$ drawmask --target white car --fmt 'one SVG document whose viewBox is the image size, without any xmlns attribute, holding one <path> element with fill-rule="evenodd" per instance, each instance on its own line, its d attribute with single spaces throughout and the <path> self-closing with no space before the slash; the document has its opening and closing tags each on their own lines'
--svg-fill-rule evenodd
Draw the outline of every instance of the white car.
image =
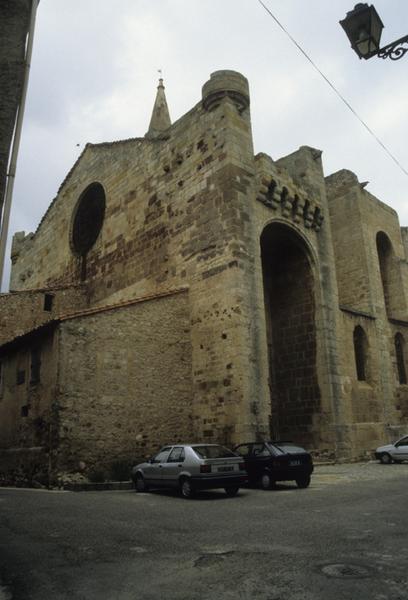
<svg viewBox="0 0 408 600">
<path fill-rule="evenodd" d="M 384 464 L 389 464 L 393 462 L 398 463 L 408 459 L 408 434 L 392 444 L 382 446 L 376 449 L 375 454 L 375 458 L 379 460 Z"/>
</svg>

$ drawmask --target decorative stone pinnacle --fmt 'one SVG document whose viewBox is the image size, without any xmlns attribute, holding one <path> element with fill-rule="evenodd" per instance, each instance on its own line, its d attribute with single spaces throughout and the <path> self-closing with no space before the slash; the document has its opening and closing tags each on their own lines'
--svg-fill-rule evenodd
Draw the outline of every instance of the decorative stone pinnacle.
<svg viewBox="0 0 408 600">
<path fill-rule="evenodd" d="M 165 95 L 165 88 L 163 82 L 163 78 L 160 77 L 154 106 L 150 122 L 148 131 L 145 136 L 148 138 L 155 138 L 166 130 L 171 126 L 171 121 Z"/>
</svg>

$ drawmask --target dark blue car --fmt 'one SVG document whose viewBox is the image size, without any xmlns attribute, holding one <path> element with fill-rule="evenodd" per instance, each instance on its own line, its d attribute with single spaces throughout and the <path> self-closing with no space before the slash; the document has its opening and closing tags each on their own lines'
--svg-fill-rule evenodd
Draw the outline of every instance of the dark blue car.
<svg viewBox="0 0 408 600">
<path fill-rule="evenodd" d="M 260 484 L 263 489 L 270 489 L 278 481 L 296 481 L 298 488 L 305 488 L 309 486 L 313 469 L 313 463 L 311 455 L 304 449 L 291 442 L 270 442 L 254 442 L 241 444 L 235 447 L 234 451 L 242 456 L 245 462 L 245 467 L 248 474 L 249 482 L 253 484 Z"/>
</svg>

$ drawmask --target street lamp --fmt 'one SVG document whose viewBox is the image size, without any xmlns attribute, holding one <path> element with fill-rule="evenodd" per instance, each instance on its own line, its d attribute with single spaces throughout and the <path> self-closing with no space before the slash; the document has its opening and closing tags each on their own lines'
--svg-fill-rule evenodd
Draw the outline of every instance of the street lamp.
<svg viewBox="0 0 408 600">
<path fill-rule="evenodd" d="M 389 58 L 394 61 L 402 58 L 408 50 L 408 35 L 401 38 L 381 48 L 380 43 L 381 36 L 384 26 L 374 6 L 363 3 L 358 3 L 353 10 L 348 12 L 344 20 L 339 21 L 349 39 L 354 50 L 360 58 L 368 59 L 375 55 L 382 58 Z"/>
</svg>

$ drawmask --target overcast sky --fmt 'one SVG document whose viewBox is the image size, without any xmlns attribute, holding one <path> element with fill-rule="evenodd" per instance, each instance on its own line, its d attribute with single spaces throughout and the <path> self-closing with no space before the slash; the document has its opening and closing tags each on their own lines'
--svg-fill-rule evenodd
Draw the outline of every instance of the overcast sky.
<svg viewBox="0 0 408 600">
<path fill-rule="evenodd" d="M 275 160 L 306 144 L 321 149 L 326 175 L 346 167 L 355 172 L 360 181 L 369 181 L 368 190 L 399 212 L 401 225 L 408 225 L 408 178 L 385 153 L 256 0 L 41 0 L 38 11 L 29 89 L 15 187 L 9 238 L 17 231 L 34 231 L 62 181 L 86 143 L 94 143 L 143 136 L 147 130 L 156 93 L 158 69 L 162 69 L 171 118 L 174 122 L 200 100 L 202 86 L 214 70 L 236 69 L 247 77 L 250 85 L 252 122 L 255 152 L 265 152 Z M 264 2 L 408 171 L 408 54 L 398 62 L 376 58 L 366 61 L 357 58 L 338 22 L 354 7 L 355 0 L 264 0 Z M 408 0 L 376 0 L 375 5 L 385 25 L 382 42 L 386 44 L 408 33 Z M 7 267 L 6 288 L 9 276 Z"/>
</svg>

